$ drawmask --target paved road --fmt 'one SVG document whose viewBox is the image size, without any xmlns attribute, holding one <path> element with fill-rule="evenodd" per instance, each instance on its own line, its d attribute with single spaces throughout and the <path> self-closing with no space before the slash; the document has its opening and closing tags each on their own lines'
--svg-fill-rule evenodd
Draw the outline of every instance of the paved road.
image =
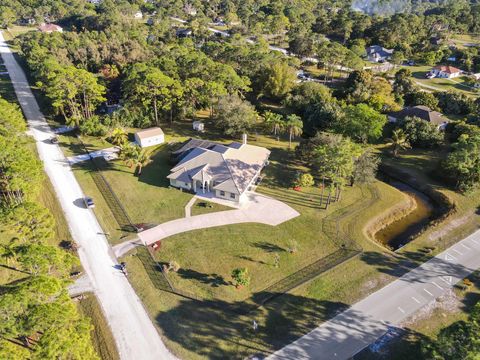
<svg viewBox="0 0 480 360">
<path fill-rule="evenodd" d="M 81 262 L 105 314 L 114 336 L 121 359 L 135 360 L 140 359 L 167 359 L 174 358 L 165 347 L 148 315 L 134 291 L 123 274 L 115 268 L 116 260 L 111 254 L 107 241 L 99 224 L 92 210 L 85 209 L 79 200 L 83 197 L 83 193 L 71 170 L 60 148 L 47 140 L 53 136 L 53 131 L 47 124 L 30 89 L 25 75 L 11 53 L 0 31 L 0 52 L 10 76 L 17 96 L 36 142 L 39 155 L 44 164 L 45 170 L 53 185 L 60 203 L 65 214 L 72 236 L 79 246 L 79 255 Z"/>
<path fill-rule="evenodd" d="M 268 357 L 269 360 L 290 359 L 348 359 L 372 343 L 386 332 L 388 327 L 398 325 L 426 305 L 450 291 L 455 284 L 480 267 L 480 232 L 479 230 L 442 253 L 361 301 L 355 304 L 349 309 L 321 325 L 306 335 Z"/>
<path fill-rule="evenodd" d="M 300 215 L 296 210 L 284 203 L 261 194 L 253 193 L 248 193 L 248 203 L 240 208 L 235 210 L 229 210 L 199 215 L 173 220 L 141 232 L 138 235 L 143 244 L 149 245 L 157 241 L 171 236 L 176 234 L 199 229 L 242 223 L 260 223 L 275 226 L 292 219 Z"/>
</svg>

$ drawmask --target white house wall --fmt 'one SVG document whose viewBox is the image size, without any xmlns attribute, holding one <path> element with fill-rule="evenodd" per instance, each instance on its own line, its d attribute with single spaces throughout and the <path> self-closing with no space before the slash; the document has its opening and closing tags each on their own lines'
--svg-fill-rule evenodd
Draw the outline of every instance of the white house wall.
<svg viewBox="0 0 480 360">
<path fill-rule="evenodd" d="M 147 147 L 153 146 L 164 143 L 164 134 L 160 135 L 143 139 L 139 139 L 139 138 L 136 134 L 135 137 L 136 141 L 142 148 Z"/>
</svg>

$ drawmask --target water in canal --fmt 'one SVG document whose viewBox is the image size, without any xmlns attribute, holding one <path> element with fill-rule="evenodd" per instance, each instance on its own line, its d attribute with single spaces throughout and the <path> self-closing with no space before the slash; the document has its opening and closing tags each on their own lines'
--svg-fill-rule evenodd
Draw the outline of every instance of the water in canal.
<svg viewBox="0 0 480 360">
<path fill-rule="evenodd" d="M 422 193 L 414 189 L 405 183 L 391 179 L 388 183 L 394 187 L 413 198 L 417 205 L 416 209 L 406 216 L 392 223 L 374 234 L 375 239 L 387 247 L 393 250 L 397 250 L 408 242 L 425 226 L 431 221 L 434 210 L 434 205 L 431 199 Z"/>
</svg>

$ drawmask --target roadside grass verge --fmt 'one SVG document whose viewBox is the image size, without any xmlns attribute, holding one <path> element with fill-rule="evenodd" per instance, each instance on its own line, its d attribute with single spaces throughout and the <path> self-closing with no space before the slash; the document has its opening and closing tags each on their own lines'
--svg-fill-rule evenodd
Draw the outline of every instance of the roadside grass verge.
<svg viewBox="0 0 480 360">
<path fill-rule="evenodd" d="M 472 281 L 473 285 L 470 289 L 463 289 L 460 285 L 454 288 L 454 296 L 445 297 L 441 300 L 437 301 L 436 306 L 429 311 L 425 311 L 414 319 L 409 319 L 398 336 L 385 343 L 378 353 L 373 352 L 368 348 L 363 351 L 353 358 L 356 360 L 379 360 L 383 359 L 402 360 L 413 360 L 425 358 L 425 355 L 422 351 L 422 344 L 426 345 L 434 342 L 441 329 L 447 327 L 455 322 L 467 320 L 469 313 L 477 302 L 480 301 L 480 274 L 477 270 L 467 278 Z"/>
<path fill-rule="evenodd" d="M 83 316 L 90 318 L 94 326 L 92 333 L 93 344 L 96 351 L 102 360 L 118 360 L 120 359 L 111 330 L 104 316 L 99 303 L 94 294 L 86 293 L 78 302 L 78 307 Z"/>
</svg>

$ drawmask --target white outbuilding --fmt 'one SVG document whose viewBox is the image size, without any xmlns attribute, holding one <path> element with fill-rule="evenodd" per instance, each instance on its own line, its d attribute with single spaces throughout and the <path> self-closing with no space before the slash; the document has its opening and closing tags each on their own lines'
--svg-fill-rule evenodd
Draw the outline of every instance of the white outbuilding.
<svg viewBox="0 0 480 360">
<path fill-rule="evenodd" d="M 193 124 L 193 130 L 201 132 L 205 131 L 204 130 L 204 123 L 200 121 L 194 121 Z"/>
<path fill-rule="evenodd" d="M 138 145 L 143 148 L 160 144 L 164 143 L 165 139 L 164 138 L 164 134 L 161 128 L 157 127 L 153 127 L 147 129 L 141 130 L 135 133 L 135 140 Z"/>
</svg>

